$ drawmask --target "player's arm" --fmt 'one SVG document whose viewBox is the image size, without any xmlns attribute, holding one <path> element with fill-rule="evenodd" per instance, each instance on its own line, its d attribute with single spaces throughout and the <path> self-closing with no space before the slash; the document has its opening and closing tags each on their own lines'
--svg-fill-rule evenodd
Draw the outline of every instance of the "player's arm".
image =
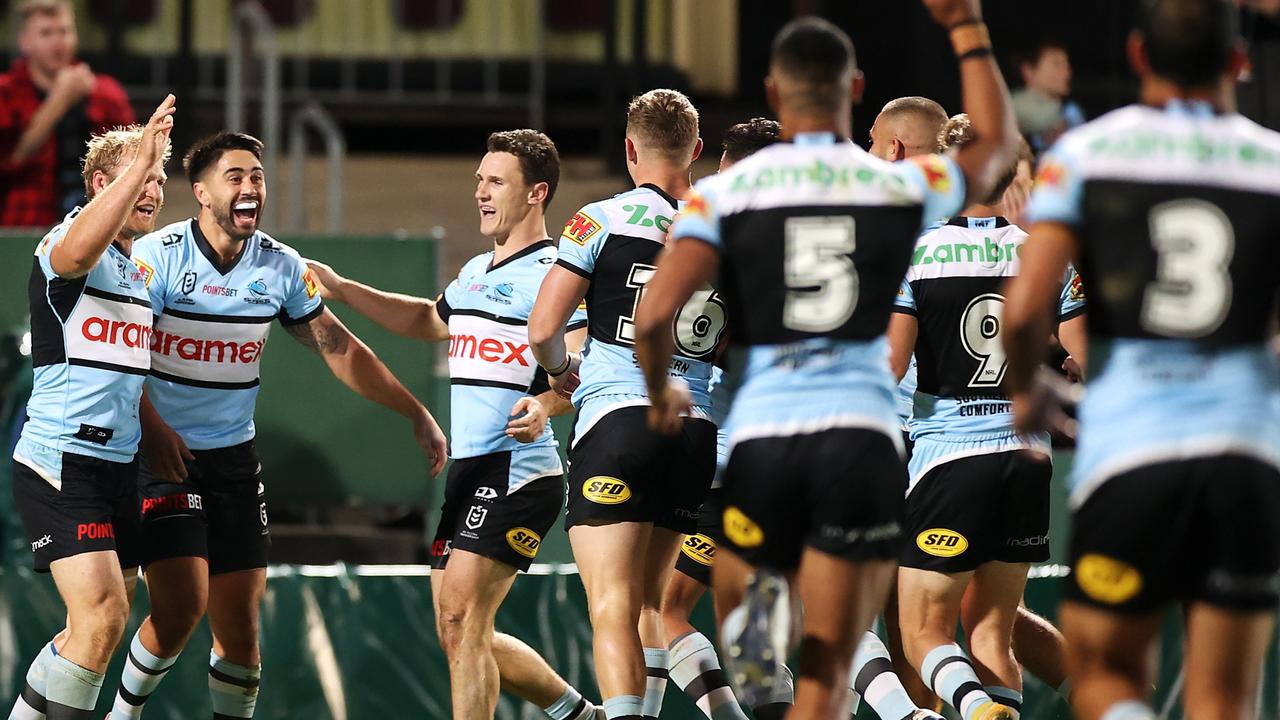
<svg viewBox="0 0 1280 720">
<path fill-rule="evenodd" d="M 120 232 L 146 184 L 153 181 L 160 182 L 158 161 L 162 158 L 168 146 L 175 108 L 175 97 L 170 93 L 155 111 L 142 132 L 143 137 L 135 156 L 126 168 L 82 209 L 62 239 L 51 248 L 49 257 L 50 267 L 60 277 L 68 279 L 81 277 L 89 273 Z"/>
<path fill-rule="evenodd" d="M 962 87 L 963 109 L 969 116 L 974 137 L 953 155 L 966 180 L 966 205 L 978 202 L 987 197 L 1013 162 L 1016 153 L 1017 125 L 1008 91 L 995 59 L 986 26 L 982 23 L 981 0 L 924 0 L 935 20 L 950 31 L 950 39 L 959 62 Z"/>
<path fill-rule="evenodd" d="M 715 276 L 719 261 L 718 248 L 700 239 L 680 237 L 675 240 L 661 259 L 651 280 L 647 283 L 636 313 L 636 355 L 648 389 L 651 404 L 650 424 L 660 431 L 673 432 L 679 430 L 679 413 L 688 408 L 687 389 L 674 387 L 668 381 L 668 370 L 674 350 L 674 340 L 671 330 L 676 314 L 696 291 L 706 286 Z"/>
<path fill-rule="evenodd" d="M 532 442 L 540 437 L 549 418 L 570 414 L 574 409 L 570 400 L 550 388 L 535 396 L 527 396 L 517 401 L 510 413 L 513 418 L 508 424 L 505 434 L 521 442 Z M 565 332 L 566 347 L 570 353 L 580 353 L 585 341 L 588 330 L 584 327 Z"/>
<path fill-rule="evenodd" d="M 1076 232 L 1070 225 L 1054 221 L 1041 221 L 1032 226 L 1029 239 L 1023 244 L 1020 273 L 1005 285 L 1002 335 L 1008 363 L 1004 385 L 1014 404 L 1016 426 L 1021 432 L 1039 431 L 1043 422 L 1032 394 L 1035 375 L 1046 354 L 1046 340 L 1052 331 L 1060 297 L 1060 283 L 1070 261 L 1075 255 L 1078 244 Z"/>
<path fill-rule="evenodd" d="M 577 383 L 577 368 L 580 361 L 579 354 L 571 352 L 566 340 L 566 328 L 571 316 L 581 303 L 590 286 L 590 280 L 558 263 L 550 269 L 543 281 L 529 318 L 528 330 L 531 349 L 537 362 L 547 373 L 553 390 L 563 397 L 572 393 Z"/>
<path fill-rule="evenodd" d="M 359 395 L 390 409 L 411 421 L 415 438 L 429 458 L 433 475 L 438 474 L 447 459 L 447 442 L 443 433 L 429 411 L 407 390 L 374 353 L 333 315 L 331 311 L 326 308 L 308 322 L 285 325 L 286 330 L 301 344 L 321 356 L 337 378 Z"/>
<path fill-rule="evenodd" d="M 403 294 L 383 291 L 342 276 L 325 263 L 308 259 L 306 263 L 318 279 L 324 299 L 343 303 L 391 332 L 403 336 L 428 341 L 440 341 L 449 339 L 449 328 L 436 307 L 437 301 Z"/>
<path fill-rule="evenodd" d="M 1084 369 L 1087 365 L 1088 340 L 1085 315 L 1078 315 L 1059 323 L 1057 335 L 1059 342 L 1067 353 L 1070 361 L 1074 361 L 1075 365 L 1070 374 L 1080 379 L 1084 378 Z"/>
<path fill-rule="evenodd" d="M 918 336 L 918 319 L 913 315 L 900 312 L 893 312 L 890 316 L 887 334 L 890 350 L 890 369 L 899 383 L 906 375 Z"/>
</svg>

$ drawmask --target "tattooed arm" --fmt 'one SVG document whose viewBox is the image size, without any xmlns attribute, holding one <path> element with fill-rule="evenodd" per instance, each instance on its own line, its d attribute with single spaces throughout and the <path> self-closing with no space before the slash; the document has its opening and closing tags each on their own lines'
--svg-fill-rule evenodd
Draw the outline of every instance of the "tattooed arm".
<svg viewBox="0 0 1280 720">
<path fill-rule="evenodd" d="M 330 310 L 326 309 L 309 322 L 284 327 L 300 343 L 321 356 L 335 376 L 355 392 L 402 415 L 413 423 L 415 438 L 431 461 L 433 475 L 439 472 L 447 457 L 447 442 L 437 423 L 428 411 L 397 379 L 368 346 L 346 328 Z"/>
</svg>

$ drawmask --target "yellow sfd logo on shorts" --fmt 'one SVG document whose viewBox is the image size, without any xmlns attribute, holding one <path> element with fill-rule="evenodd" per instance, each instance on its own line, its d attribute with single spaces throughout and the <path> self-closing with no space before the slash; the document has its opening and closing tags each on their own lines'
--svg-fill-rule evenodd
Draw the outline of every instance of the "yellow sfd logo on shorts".
<svg viewBox="0 0 1280 720">
<path fill-rule="evenodd" d="M 968 540 L 958 532 L 943 528 L 934 528 L 923 531 L 917 535 L 916 543 L 920 550 L 930 555 L 946 558 L 958 556 L 966 551 L 969 545 Z"/>
<path fill-rule="evenodd" d="M 704 534 L 686 535 L 681 549 L 686 556 L 698 563 L 705 566 L 712 566 L 714 559 L 716 546 L 713 540 Z"/>
<path fill-rule="evenodd" d="M 1073 571 L 1078 585 L 1091 599 L 1110 604 L 1118 604 L 1134 598 L 1142 589 L 1143 579 L 1139 571 L 1132 566 L 1119 560 L 1099 554 L 1084 554 L 1078 561 Z"/>
<path fill-rule="evenodd" d="M 632 496 L 632 492 L 626 483 L 619 479 L 607 476 L 594 476 L 585 481 L 582 487 L 582 494 L 586 499 L 598 504 L 613 505 L 624 503 Z"/>
<path fill-rule="evenodd" d="M 745 548 L 759 546 L 764 541 L 764 534 L 762 529 L 739 509 L 733 506 L 725 508 L 723 519 L 725 534 L 737 546 Z"/>
<path fill-rule="evenodd" d="M 506 533 L 507 542 L 514 551 L 527 558 L 533 559 L 539 550 L 541 539 L 540 535 L 529 528 L 521 527 L 515 527 Z"/>
</svg>

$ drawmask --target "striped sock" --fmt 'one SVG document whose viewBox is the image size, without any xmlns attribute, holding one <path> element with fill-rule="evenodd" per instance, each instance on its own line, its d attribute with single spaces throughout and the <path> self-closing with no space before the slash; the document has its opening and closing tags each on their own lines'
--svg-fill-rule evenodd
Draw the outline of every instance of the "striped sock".
<svg viewBox="0 0 1280 720">
<path fill-rule="evenodd" d="M 1022 693 L 1007 687 L 999 686 L 985 686 L 984 690 L 994 701 L 1011 709 L 1014 715 L 1014 720 L 1019 720 L 1023 697 Z"/>
<path fill-rule="evenodd" d="M 543 709 L 544 713 L 552 720 L 589 720 L 594 717 L 596 708 L 593 704 L 589 702 L 572 685 L 566 685 L 566 689 L 563 695 L 553 704 Z"/>
<path fill-rule="evenodd" d="M 893 668 L 887 648 L 877 635 L 868 631 L 859 645 L 853 661 L 852 689 L 875 711 L 878 717 L 887 720 L 898 720 L 909 719 L 918 708 L 914 705 Z"/>
<path fill-rule="evenodd" d="M 642 720 L 643 699 L 639 696 L 629 695 L 622 695 L 603 700 L 603 706 L 607 720 Z"/>
<path fill-rule="evenodd" d="M 670 645 L 670 679 L 688 695 L 703 714 L 711 720 L 746 720 L 746 716 L 733 693 L 710 640 L 695 630 L 678 638 Z"/>
<path fill-rule="evenodd" d="M 82 667 L 60 656 L 55 656 L 46 666 L 47 673 L 46 684 L 47 714 L 48 720 L 89 720 L 96 704 L 105 676 Z"/>
<path fill-rule="evenodd" d="M 757 720 L 782 720 L 788 711 L 794 703 L 794 677 L 790 669 L 785 665 L 780 665 L 780 675 L 775 679 L 775 683 L 764 703 L 751 709 Z"/>
<path fill-rule="evenodd" d="M 232 663 L 210 652 L 209 686 L 215 720 L 229 720 L 235 718 L 252 718 L 258 697 L 260 684 L 261 666 L 251 668 Z"/>
<path fill-rule="evenodd" d="M 1142 702 L 1135 700 L 1127 700 L 1112 705 L 1101 716 L 1100 720 L 1153 720 L 1156 716 L 1152 709 Z"/>
<path fill-rule="evenodd" d="M 54 644 L 50 642 L 42 648 L 27 671 L 25 685 L 15 703 L 8 720 L 46 720 L 47 706 L 46 698 L 48 665 L 57 655 Z"/>
<path fill-rule="evenodd" d="M 158 686 L 177 659 L 177 655 L 169 658 L 161 658 L 153 654 L 145 648 L 138 634 L 135 634 L 131 642 L 121 676 L 121 683 L 115 699 L 111 713 L 113 720 L 134 720 L 141 717 L 144 704 Z"/>
<path fill-rule="evenodd" d="M 958 645 L 951 643 L 933 648 L 926 656 L 921 668 L 921 677 L 932 690 L 959 712 L 964 720 L 972 720 L 975 710 L 992 699 L 984 691 L 968 658 Z"/>
<path fill-rule="evenodd" d="M 668 651 L 664 648 L 643 648 L 647 674 L 645 691 L 642 703 L 642 715 L 647 718 L 657 718 L 661 710 L 668 680 L 668 664 L 669 660 Z"/>
</svg>

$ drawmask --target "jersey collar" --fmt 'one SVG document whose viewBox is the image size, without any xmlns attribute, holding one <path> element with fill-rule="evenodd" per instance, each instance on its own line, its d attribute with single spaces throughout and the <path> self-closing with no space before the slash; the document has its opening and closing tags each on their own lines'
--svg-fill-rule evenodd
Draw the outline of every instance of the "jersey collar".
<svg viewBox="0 0 1280 720">
<path fill-rule="evenodd" d="M 678 200 L 656 185 L 652 183 L 644 183 L 638 187 L 643 188 L 653 191 L 664 199 L 674 209 L 679 209 L 679 204 Z"/>
<path fill-rule="evenodd" d="M 228 275 L 236 266 L 243 256 L 252 237 L 242 242 L 241 248 L 233 259 L 224 265 L 220 260 L 218 255 L 202 232 L 197 219 L 193 217 L 190 222 L 191 226 L 191 233 L 195 244 L 214 269 L 224 276 Z"/>
<path fill-rule="evenodd" d="M 972 217 L 956 216 L 948 220 L 947 225 L 961 227 L 971 229 L 990 229 L 1003 228 L 1009 226 L 1010 222 L 1005 218 L 1001 216 L 991 217 Z"/>
<path fill-rule="evenodd" d="M 1175 98 L 1168 101 L 1161 110 L 1165 113 L 1176 117 L 1209 118 L 1220 114 L 1209 101 L 1201 100 L 1190 100 Z"/>
<path fill-rule="evenodd" d="M 798 146 L 817 146 L 834 145 L 842 139 L 834 133 L 822 131 L 824 132 L 810 132 L 798 133 L 792 137 L 792 142 Z"/>
<path fill-rule="evenodd" d="M 485 272 L 491 272 L 511 263 L 521 258 L 548 247 L 556 247 L 551 239 L 548 238 L 534 243 L 519 251 L 496 264 L 490 263 Z"/>
</svg>

